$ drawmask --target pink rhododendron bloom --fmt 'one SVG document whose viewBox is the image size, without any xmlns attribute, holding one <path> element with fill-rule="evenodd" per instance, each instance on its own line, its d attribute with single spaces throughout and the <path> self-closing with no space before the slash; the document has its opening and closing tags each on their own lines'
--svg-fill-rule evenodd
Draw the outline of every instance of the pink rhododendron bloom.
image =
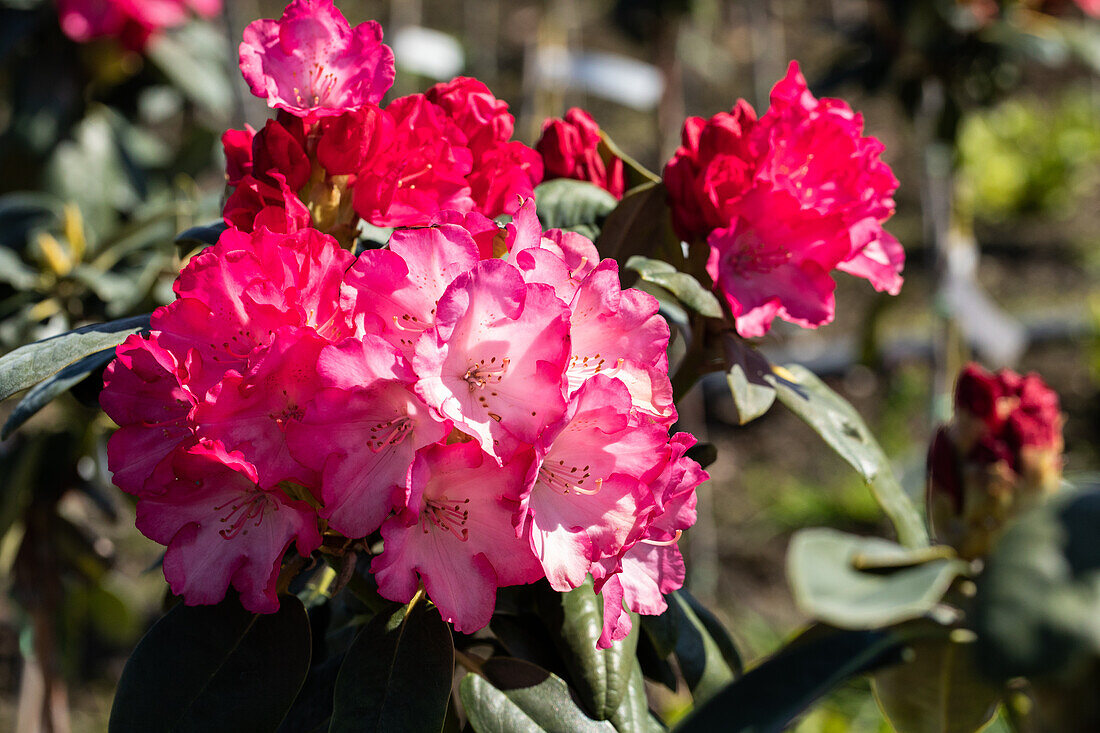
<svg viewBox="0 0 1100 733">
<path fill-rule="evenodd" d="M 767 136 L 757 178 L 794 195 L 805 208 L 816 210 L 824 215 L 840 215 L 846 229 L 859 231 L 852 235 L 852 252 L 845 259 L 852 262 L 850 273 L 866 277 L 876 288 L 896 294 L 900 289 L 904 254 L 895 239 L 883 231 L 881 224 L 894 213 L 893 192 L 899 184 L 889 167 L 879 158 L 885 147 L 876 138 L 862 137 L 863 117 L 853 112 L 846 102 L 834 99 L 816 99 L 809 91 L 796 62 L 792 62 L 786 77 L 777 84 L 771 93 L 771 106 L 756 129 Z M 873 253 L 863 254 L 869 246 Z M 842 262 L 838 269 L 847 270 Z"/>
<path fill-rule="evenodd" d="M 309 228 L 311 224 L 310 212 L 290 187 L 281 173 L 270 169 L 264 178 L 273 179 L 273 184 L 249 174 L 243 177 L 227 200 L 223 213 L 223 219 L 231 227 L 247 232 L 264 229 L 279 233 L 290 233 Z"/>
<path fill-rule="evenodd" d="M 372 319 L 378 319 L 382 335 L 410 358 L 420 335 L 435 324 L 438 301 L 455 278 L 474 267 L 479 260 L 477 246 L 470 233 L 462 226 L 445 224 L 431 228 L 399 230 L 392 235 L 388 248 L 363 252 L 348 272 L 343 292 L 344 305 L 353 312 L 357 322 L 367 323 Z"/>
<path fill-rule="evenodd" d="M 377 529 L 392 509 L 404 509 L 408 494 L 408 475 L 416 450 L 444 439 L 451 430 L 450 424 L 438 420 L 409 388 L 416 375 L 398 351 L 380 338 L 368 335 L 361 339 L 353 338 L 325 348 L 317 361 L 316 376 L 320 386 L 327 387 L 310 402 L 301 419 L 288 426 L 287 437 L 293 456 L 321 473 L 322 516 L 329 521 L 330 526 L 350 538 L 364 537 Z"/>
<path fill-rule="evenodd" d="M 128 337 L 116 350 L 117 357 L 104 372 L 105 384 L 99 401 L 104 410 L 120 427 L 108 441 L 108 467 L 117 486 L 132 494 L 141 494 L 148 485 L 154 492 L 162 489 L 154 475 L 164 482 L 161 465 L 178 444 L 189 441 L 194 431 L 189 419 L 198 399 L 191 387 L 201 366 L 195 357 L 180 359 L 160 346 L 155 333 L 145 337 L 135 334 Z"/>
<path fill-rule="evenodd" d="M 204 17 L 211 17 L 221 12 L 221 0 L 58 0 L 58 11 L 61 28 L 72 40 L 83 43 L 98 38 L 116 38 L 126 47 L 136 51 L 142 51 L 151 38 L 163 30 L 184 24 L 192 11 Z"/>
<path fill-rule="evenodd" d="M 633 407 L 665 425 L 671 424 L 676 418 L 671 384 L 668 377 L 667 349 L 670 336 L 669 326 L 658 314 L 659 303 L 651 295 L 635 289 L 620 290 L 618 267 L 613 259 L 602 261 L 581 283 L 571 303 L 571 355 L 566 370 L 570 393 L 575 392 L 593 375 L 600 374 L 620 380 L 629 390 Z"/>
<path fill-rule="evenodd" d="M 514 128 L 514 118 L 508 111 L 508 105 L 495 97 L 481 81 L 465 77 L 458 77 L 449 82 L 435 85 L 426 94 L 427 99 L 441 108 L 458 125 L 473 156 L 474 163 L 469 179 L 471 195 L 479 211 L 489 217 L 514 213 L 521 199 L 531 198 L 534 186 L 543 179 L 543 165 L 540 156 L 532 149 L 517 141 L 510 141 Z"/>
<path fill-rule="evenodd" d="M 685 456 L 686 452 L 696 442 L 688 433 L 678 433 L 669 440 L 663 469 L 650 485 L 657 504 L 643 535 L 625 551 L 616 570 L 614 563 L 604 561 L 593 575 L 597 577 L 595 589 L 604 599 L 604 626 L 598 646 L 607 649 L 612 642 L 624 638 L 630 629 L 629 615 L 622 612 L 624 606 L 631 611 L 646 615 L 659 615 L 667 609 L 665 595 L 682 587 L 686 574 L 683 558 L 677 544 L 682 532 L 695 524 L 696 518 L 696 487 L 708 478 L 708 474 L 693 460 Z"/>
<path fill-rule="evenodd" d="M 575 107 L 568 110 L 563 119 L 548 119 L 543 124 L 541 136 L 535 146 L 543 160 L 546 179 L 565 178 L 590 182 L 608 191 L 617 198 L 622 198 L 626 188 L 623 161 L 616 156 L 605 162 L 599 153 L 600 128 L 587 111 Z"/>
<path fill-rule="evenodd" d="M 436 604 L 445 620 L 453 623 L 457 631 L 469 634 L 487 625 L 493 613 L 496 587 L 533 582 L 541 577 L 541 568 L 529 548 L 527 538 L 516 536 L 510 524 L 511 507 L 518 495 L 526 467 L 520 460 L 498 466 L 473 442 L 429 446 L 418 454 L 411 472 L 411 492 L 408 507 L 382 525 L 384 550 L 371 564 L 382 596 L 404 603 L 411 599 L 422 579 L 428 597 Z"/>
<path fill-rule="evenodd" d="M 476 156 L 498 144 L 510 140 L 514 130 L 514 117 L 508 112 L 509 104 L 496 98 L 483 82 L 470 77 L 457 77 L 449 82 L 436 84 L 426 92 L 426 98 L 443 109 L 456 123 L 465 136 L 467 145 Z"/>
<path fill-rule="evenodd" d="M 232 371 L 210 390 L 202 404 L 196 408 L 193 418 L 201 435 L 219 440 L 229 449 L 242 451 L 256 468 L 260 484 L 265 488 L 272 488 L 282 481 L 295 481 L 304 485 L 316 484 L 316 473 L 294 459 L 286 443 L 285 432 L 289 423 L 298 422 L 304 417 L 306 406 L 318 389 L 315 371 L 320 352 L 327 342 L 310 329 L 284 327 L 275 332 L 272 343 L 249 360 L 249 368 L 243 375 Z"/>
<path fill-rule="evenodd" d="M 515 213 L 521 200 L 532 198 L 535 186 L 543 179 L 543 167 L 541 159 L 535 151 L 517 140 L 496 144 L 477 157 L 472 172 L 468 179 L 471 187 L 471 196 L 480 212 L 491 217 Z"/>
<path fill-rule="evenodd" d="M 246 27 L 240 49 L 240 68 L 254 95 L 267 99 L 270 107 L 282 109 L 298 117 L 335 115 L 370 104 L 377 104 L 392 85 L 395 73 L 393 55 L 390 48 L 382 43 L 382 28 L 377 22 L 369 21 L 352 28 L 341 12 L 334 7 L 332 0 L 292 0 L 279 20 L 262 19 L 254 21 Z"/>
<path fill-rule="evenodd" d="M 485 451 L 498 459 L 508 458 L 520 443 L 534 444 L 546 426 L 558 420 L 565 411 L 564 366 L 569 354 L 568 308 L 547 285 L 525 283 L 517 268 L 498 260 L 485 260 L 454 280 L 438 303 L 435 329 L 418 340 L 413 365 L 419 377 L 414 389 L 426 403 L 462 430 L 478 439 Z"/>
<path fill-rule="evenodd" d="M 352 332 L 349 316 L 340 306 L 340 289 L 345 271 L 354 258 L 331 238 L 309 228 L 287 236 L 262 229 L 249 234 L 230 229 L 223 233 L 218 242 L 190 260 L 173 287 L 179 299 L 153 313 L 151 328 L 162 333 L 161 342 L 181 360 L 191 348 L 202 356 L 204 367 L 200 383 L 196 374 L 188 385 L 201 396 L 229 370 L 245 372 L 251 354 L 271 343 L 276 330 L 286 325 L 308 328 L 330 341 L 340 340 Z"/>
<path fill-rule="evenodd" d="M 769 111 L 760 119 L 743 99 L 728 113 L 720 113 L 709 120 L 690 118 L 685 122 L 681 146 L 666 167 L 664 176 L 677 234 L 688 242 L 705 240 L 713 247 L 710 272 L 738 319 L 736 328 L 743 336 L 763 336 L 776 316 L 810 329 L 831 321 L 833 314 L 831 271 L 837 269 L 869 280 L 876 289 L 896 294 L 901 287 L 904 253 L 899 243 L 881 226 L 895 211 L 892 196 L 898 182 L 880 157 L 884 146 L 876 139 L 862 136 L 863 119 L 841 100 L 814 98 L 795 62 L 791 63 L 787 76 L 773 88 Z"/>
<path fill-rule="evenodd" d="M 664 181 L 669 193 L 673 221 L 677 234 L 686 242 L 704 238 L 714 229 L 728 225 L 738 200 L 751 188 L 755 174 L 758 152 L 753 132 L 757 125 L 756 113 L 746 101 L 740 99 L 729 113 L 718 113 L 708 120 L 698 117 L 690 117 L 685 121 L 682 132 L 682 143 L 664 169 Z"/>
<path fill-rule="evenodd" d="M 580 586 L 596 561 L 618 555 L 642 525 L 654 502 L 645 481 L 656 468 L 668 435 L 664 427 L 632 417 L 629 391 L 621 382 L 596 374 L 571 398 L 566 416 L 540 434 L 535 445 L 535 461 L 527 474 L 526 487 L 514 517 L 518 534 L 529 534 L 532 548 L 553 588 L 564 591 Z"/>
<path fill-rule="evenodd" d="M 228 451 L 218 442 L 204 440 L 174 456 L 173 470 L 177 478 L 163 493 L 140 498 L 137 507 L 137 528 L 148 537 L 168 547 L 163 562 L 165 576 L 174 593 L 183 597 L 188 606 L 221 602 L 230 584 L 239 591 L 243 607 L 254 612 L 273 613 L 279 606 L 275 588 L 283 555 L 293 542 L 299 554 L 306 557 L 322 543 L 315 515 L 307 503 L 288 499 L 281 491 L 266 491 L 258 485 L 256 470 L 239 452 Z"/>
<path fill-rule="evenodd" d="M 420 94 L 396 99 L 385 109 L 393 124 L 392 137 L 384 142 L 377 157 L 367 157 L 357 174 L 354 189 L 354 209 L 362 217 L 377 226 L 414 226 L 426 224 L 440 210 L 471 211 L 475 206 L 467 179 L 474 165 L 471 151 L 465 145 L 465 137 L 445 112 Z"/>
<path fill-rule="evenodd" d="M 711 252 L 707 267 L 709 274 L 725 297 L 736 320 L 736 329 L 744 337 L 763 336 L 776 317 L 806 327 L 815 327 L 832 321 L 835 308 L 834 295 L 835 283 L 829 273 L 850 250 L 835 217 L 826 218 L 806 214 L 788 193 L 753 190 L 742 203 L 743 215 L 737 217 L 729 228 L 715 229 L 707 239 Z"/>
</svg>

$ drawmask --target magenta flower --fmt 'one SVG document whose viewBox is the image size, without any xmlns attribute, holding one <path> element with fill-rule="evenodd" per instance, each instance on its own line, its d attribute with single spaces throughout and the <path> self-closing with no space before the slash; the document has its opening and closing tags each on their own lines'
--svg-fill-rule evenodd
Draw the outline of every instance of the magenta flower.
<svg viewBox="0 0 1100 733">
<path fill-rule="evenodd" d="M 395 74 L 392 50 L 382 43 L 382 28 L 377 22 L 369 21 L 352 28 L 346 19 L 330 0 L 292 0 L 279 20 L 263 19 L 254 21 L 246 27 L 240 49 L 240 68 L 254 95 L 267 99 L 270 107 L 282 109 L 298 117 L 335 115 L 370 104 L 377 104 L 392 85 Z"/>
<path fill-rule="evenodd" d="M 657 503 L 643 535 L 626 550 L 622 557 L 603 562 L 594 570 L 596 592 L 602 595 L 604 602 L 604 626 L 598 646 L 607 649 L 611 642 L 624 638 L 631 628 L 629 615 L 623 612 L 623 606 L 634 612 L 647 615 L 661 614 L 668 608 L 664 596 L 682 586 L 686 575 L 684 562 L 677 543 L 683 531 L 693 526 L 696 520 L 696 487 L 708 478 L 708 474 L 694 461 L 684 454 L 695 442 L 694 437 L 686 433 L 677 433 L 668 441 L 662 471 L 649 485 Z"/>
<path fill-rule="evenodd" d="M 592 376 L 598 374 L 613 377 L 628 387 L 633 408 L 647 414 L 663 425 L 669 425 L 677 418 L 668 373 L 667 350 L 670 336 L 669 326 L 658 314 L 659 303 L 652 296 L 637 289 L 620 290 L 617 262 L 608 258 L 601 262 L 580 285 L 571 303 L 571 326 L 572 352 L 566 370 L 570 393 L 576 392 Z"/>
<path fill-rule="evenodd" d="M 617 198 L 621 199 L 626 189 L 623 161 L 615 156 L 605 163 L 597 150 L 601 140 L 599 126 L 587 111 L 575 107 L 568 110 L 564 117 L 548 119 L 543 123 L 541 135 L 535 146 L 543 160 L 547 178 L 565 178 L 590 182 L 608 191 Z"/>
<path fill-rule="evenodd" d="M 514 516 L 517 534 L 530 534 L 532 549 L 540 561 L 551 586 L 558 591 L 578 587 L 598 560 L 619 555 L 633 536 L 644 529 L 644 521 L 654 502 L 646 484 L 660 459 L 667 435 L 666 428 L 632 417 L 629 391 L 621 382 L 601 375 L 593 376 L 571 399 L 567 414 L 555 425 L 542 432 L 535 444 L 536 459 L 526 477 L 526 487 Z"/>
<path fill-rule="evenodd" d="M 316 366 L 320 352 L 327 342 L 308 329 L 285 327 L 275 332 L 272 343 L 249 359 L 249 369 L 243 374 L 229 372 L 209 392 L 205 400 L 195 409 L 193 419 L 200 435 L 218 440 L 231 450 L 241 450 L 255 467 L 261 484 L 265 489 L 275 487 L 280 481 L 294 481 L 308 486 L 317 484 L 316 473 L 293 458 L 287 445 L 285 434 L 288 424 L 302 420 L 307 405 L 317 391 Z"/>
<path fill-rule="evenodd" d="M 391 121 L 383 129 L 388 130 L 392 122 L 391 138 L 379 142 L 376 156 L 365 156 L 354 185 L 354 207 L 360 216 L 377 226 L 419 226 L 425 224 L 440 211 L 448 209 L 463 212 L 473 210 L 475 204 L 470 195 L 470 185 L 467 178 L 474 166 L 474 158 L 461 131 L 442 109 L 432 103 L 423 95 L 413 95 L 393 100 L 384 111 Z"/>
<path fill-rule="evenodd" d="M 449 82 L 436 84 L 426 92 L 426 98 L 443 109 L 457 124 L 464 134 L 468 147 L 477 155 L 511 138 L 514 130 L 514 118 L 508 111 L 509 107 L 507 103 L 496 98 L 482 81 L 468 77 L 457 77 Z"/>
<path fill-rule="evenodd" d="M 230 584 L 239 591 L 242 605 L 253 612 L 270 613 L 279 608 L 275 587 L 283 555 L 293 542 L 299 554 L 306 557 L 322 543 L 315 515 L 307 503 L 288 499 L 281 491 L 267 491 L 259 487 L 255 468 L 240 453 L 227 451 L 219 442 L 205 440 L 175 455 L 172 468 L 177 478 L 163 493 L 142 497 L 137 504 L 137 528 L 149 538 L 167 546 L 163 563 L 165 576 L 174 593 L 183 597 L 187 605 L 213 604 L 222 600 Z"/>
<path fill-rule="evenodd" d="M 728 227 L 714 230 L 706 240 L 711 247 L 707 268 L 736 318 L 736 329 L 744 337 L 763 336 L 776 317 L 810 329 L 832 321 L 835 309 L 834 291 L 835 283 L 829 273 L 851 250 L 838 216 L 823 217 L 800 208 L 796 200 L 787 192 L 753 189 L 740 203 L 741 214 Z"/>
<path fill-rule="evenodd" d="M 832 270 L 837 269 L 869 280 L 876 289 L 896 294 L 901 287 L 904 253 L 899 243 L 881 226 L 894 212 L 893 194 L 898 182 L 880 157 L 884 147 L 877 139 L 862 136 L 863 119 L 841 100 L 814 98 L 794 61 L 786 76 L 772 90 L 770 110 L 758 120 L 749 103 L 740 100 L 730 113 L 721 113 L 708 120 L 692 117 L 685 122 L 681 146 L 666 167 L 664 176 L 677 234 L 688 242 L 705 240 L 712 246 L 710 273 L 737 318 L 737 330 L 744 336 L 763 336 L 776 316 L 810 329 L 831 321 L 834 312 Z"/>
<path fill-rule="evenodd" d="M 200 355 L 205 369 L 192 377 L 188 387 L 201 396 L 230 369 L 245 372 L 250 354 L 270 343 L 276 330 L 284 326 L 304 327 L 333 342 L 353 333 L 348 314 L 340 308 L 340 289 L 345 271 L 354 258 L 331 238 L 310 228 L 287 236 L 260 229 L 250 234 L 234 230 L 224 231 L 218 243 L 191 259 L 174 284 L 177 300 L 153 313 L 151 329 L 162 332 L 160 342 L 182 360 L 192 348 Z"/>
<path fill-rule="evenodd" d="M 378 528 L 390 511 L 404 509 L 408 496 L 408 476 L 416 450 L 444 439 L 451 430 L 449 423 L 438 421 L 418 397 L 408 390 L 416 375 L 394 347 L 374 335 L 326 347 L 316 362 L 316 375 L 324 389 L 309 403 L 301 420 L 288 425 L 287 438 L 292 454 L 305 464 L 321 473 L 321 514 L 333 528 L 350 538 L 365 537 Z"/>
<path fill-rule="evenodd" d="M 474 267 L 479 259 L 477 245 L 468 231 L 462 226 L 444 224 L 436 227 L 395 231 L 390 240 L 388 249 L 370 250 L 363 252 L 347 273 L 343 290 L 344 305 L 365 330 L 369 321 L 375 321 L 383 336 L 410 358 L 422 333 L 435 325 L 437 302 L 456 277 Z"/>
<path fill-rule="evenodd" d="M 766 142 L 760 145 L 766 150 L 759 165 L 758 180 L 766 181 L 796 197 L 804 208 L 816 210 L 824 215 L 839 215 L 851 235 L 852 251 L 837 268 L 869 280 L 876 289 L 896 294 L 902 285 L 900 272 L 904 263 L 904 254 L 896 240 L 882 229 L 882 223 L 894 213 L 893 193 L 899 184 L 888 165 L 879 158 L 885 147 L 876 138 L 862 137 L 863 119 L 840 99 L 816 99 L 810 92 L 796 62 L 791 62 L 786 76 L 772 90 L 770 107 L 757 128 Z"/>
<path fill-rule="evenodd" d="M 127 338 L 116 350 L 117 357 L 104 372 L 105 384 L 100 396 L 100 403 L 107 415 L 121 426 L 108 441 L 108 466 L 116 485 L 131 494 L 143 494 L 147 486 L 155 493 L 172 478 L 169 472 L 166 478 L 163 464 L 177 445 L 190 440 L 194 431 L 189 419 L 198 400 L 191 387 L 202 364 L 196 359 L 180 360 L 159 345 L 157 333 L 144 338 L 136 334 Z"/>
<path fill-rule="evenodd" d="M 126 48 L 141 52 L 151 39 L 165 29 L 181 25 L 187 21 L 191 9 L 203 17 L 211 17 L 221 12 L 221 0 L 58 0 L 58 13 L 62 31 L 73 40 L 82 43 L 99 38 L 117 38 Z"/>
<path fill-rule="evenodd" d="M 569 352 L 568 308 L 548 286 L 525 283 L 518 269 L 500 260 L 485 260 L 455 279 L 438 302 L 435 329 L 418 340 L 413 365 L 419 378 L 413 389 L 425 402 L 462 430 L 476 438 L 488 453 L 499 460 L 510 456 L 522 443 L 533 444 L 547 426 L 558 420 L 565 411 L 564 368 Z"/>
<path fill-rule="evenodd" d="M 471 633 L 487 625 L 493 613 L 496 587 L 535 582 L 542 573 L 525 537 L 517 537 L 510 524 L 511 513 L 526 467 L 520 460 L 498 466 L 488 458 L 475 442 L 431 446 L 418 454 L 411 470 L 411 493 L 408 507 L 381 526 L 385 550 L 371 562 L 382 596 L 403 603 L 411 599 L 422 579 L 427 595 L 460 633 Z"/>
</svg>

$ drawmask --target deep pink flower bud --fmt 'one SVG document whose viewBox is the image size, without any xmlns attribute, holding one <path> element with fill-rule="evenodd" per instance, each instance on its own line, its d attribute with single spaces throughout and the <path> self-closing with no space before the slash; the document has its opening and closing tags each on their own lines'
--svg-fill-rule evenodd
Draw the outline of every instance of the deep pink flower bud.
<svg viewBox="0 0 1100 733">
<path fill-rule="evenodd" d="M 930 449 L 928 463 L 928 512 L 938 539 L 955 547 L 964 558 L 985 556 L 1006 521 L 1060 487 L 1062 451 L 1062 418 L 1057 395 L 1035 374 L 1022 376 L 1005 369 L 994 375 L 975 364 L 966 365 L 957 381 L 953 422 L 939 429 Z"/>
<path fill-rule="evenodd" d="M 570 109 L 562 119 L 547 119 L 543 125 L 542 134 L 535 147 L 543 158 L 546 179 L 566 178 L 590 182 L 606 190 L 621 199 L 626 188 L 622 160 L 616 157 L 606 162 L 599 154 L 600 128 L 585 110 L 575 107 Z"/>
<path fill-rule="evenodd" d="M 483 82 L 473 78 L 457 77 L 449 82 L 437 84 L 426 92 L 427 99 L 445 110 L 466 136 L 468 146 L 477 155 L 498 143 L 506 142 L 511 138 L 514 130 L 514 117 L 508 112 L 509 104 L 496 98 Z"/>
</svg>

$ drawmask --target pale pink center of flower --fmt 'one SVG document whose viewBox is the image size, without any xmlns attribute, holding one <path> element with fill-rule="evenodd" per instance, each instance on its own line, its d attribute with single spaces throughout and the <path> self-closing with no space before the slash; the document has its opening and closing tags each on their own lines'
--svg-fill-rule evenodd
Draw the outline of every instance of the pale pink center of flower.
<svg viewBox="0 0 1100 733">
<path fill-rule="evenodd" d="M 617 358 L 610 367 L 606 359 L 598 353 L 593 356 L 588 356 L 577 354 L 571 356 L 566 369 L 571 378 L 575 378 L 582 381 L 596 374 L 603 374 L 610 377 L 615 375 L 622 366 L 625 360 L 624 358 Z"/>
<path fill-rule="evenodd" d="M 303 99 L 300 88 L 296 87 L 293 90 L 297 104 L 303 108 L 311 106 L 320 107 L 322 99 L 327 100 L 328 96 L 338 82 L 337 74 L 327 70 L 322 63 L 314 62 L 313 70 L 308 79 L 307 99 Z"/>
<path fill-rule="evenodd" d="M 213 508 L 214 513 L 227 512 L 219 519 L 220 523 L 227 524 L 227 528 L 219 530 L 219 535 L 225 539 L 232 539 L 238 535 L 248 535 L 248 526 L 259 527 L 268 508 L 273 512 L 278 511 L 279 507 L 278 502 L 269 496 L 263 491 L 257 488 L 243 496 L 239 496 Z"/>
<path fill-rule="evenodd" d="M 442 496 L 436 499 L 425 499 L 425 504 L 420 514 L 420 522 L 423 533 L 428 534 L 431 524 L 454 535 L 458 539 L 464 542 L 468 540 L 468 530 L 465 526 L 469 517 L 469 498 L 459 501 Z"/>
<path fill-rule="evenodd" d="M 539 469 L 538 478 L 544 485 L 562 494 L 574 493 L 588 495 L 596 494 L 602 487 L 603 479 L 598 477 L 592 484 L 593 488 L 584 488 L 583 484 L 590 478 L 590 466 L 586 464 L 583 468 L 573 465 L 569 465 L 563 459 L 556 462 L 547 459 Z"/>
<path fill-rule="evenodd" d="M 367 442 L 367 447 L 374 452 L 378 452 L 387 447 L 398 445 L 411 433 L 414 426 L 413 420 L 406 415 L 393 420 L 377 424 L 370 429 L 371 434 Z"/>
<path fill-rule="evenodd" d="M 488 384 L 499 383 L 507 371 L 510 359 L 505 357 L 498 362 L 497 357 L 491 357 L 487 363 L 485 359 L 481 359 L 478 363 L 469 367 L 463 377 L 469 386 L 470 393 L 483 388 Z M 480 401 L 486 401 L 481 396 Z"/>
</svg>

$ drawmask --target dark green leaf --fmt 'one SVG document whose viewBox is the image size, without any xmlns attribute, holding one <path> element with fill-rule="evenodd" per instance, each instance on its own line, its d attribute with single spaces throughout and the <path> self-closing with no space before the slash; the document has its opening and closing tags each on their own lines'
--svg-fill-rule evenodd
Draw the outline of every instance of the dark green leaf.
<svg viewBox="0 0 1100 733">
<path fill-rule="evenodd" d="M 68 365 L 91 354 L 116 346 L 131 334 L 148 328 L 150 315 L 146 314 L 125 319 L 87 326 L 18 348 L 0 358 L 0 400 L 6 399 L 16 392 L 34 385 Z"/>
<path fill-rule="evenodd" d="M 222 233 L 228 228 L 224 221 L 220 221 L 189 228 L 180 233 L 174 238 L 174 242 L 185 249 L 192 249 L 216 244 Z"/>
<path fill-rule="evenodd" d="M 686 602 L 704 628 L 715 642 L 719 649 L 727 665 L 736 677 L 743 673 L 743 661 L 730 634 L 715 615 L 684 588 L 674 592 Z"/>
<path fill-rule="evenodd" d="M 723 344 L 727 360 L 731 368 L 727 374 L 727 378 L 737 415 L 739 424 L 743 425 L 763 415 L 770 409 L 776 398 L 776 389 L 769 380 L 771 373 L 771 366 L 763 356 L 742 339 L 731 336 L 724 337 Z"/>
<path fill-rule="evenodd" d="M 115 348 L 109 348 L 89 355 L 70 365 L 36 385 L 28 391 L 9 416 L 0 433 L 0 440 L 8 438 L 14 431 L 55 398 L 78 384 L 91 374 L 97 372 L 114 358 Z"/>
<path fill-rule="evenodd" d="M 379 613 L 358 635 L 348 651 L 336 682 L 333 715 L 329 733 L 387 732 L 412 733 L 419 731 L 437 733 L 444 723 L 454 667 L 454 649 L 449 626 L 442 620 L 438 610 L 423 600 L 409 608 L 404 606 Z"/>
<path fill-rule="evenodd" d="M 118 686 L 109 724 L 110 733 L 156 733 L 162 731 L 192 731 L 204 733 L 275 730 L 293 701 L 307 673 L 310 659 L 310 628 L 302 603 L 292 596 L 280 597 L 280 609 L 275 614 L 253 614 L 243 609 L 235 598 L 229 598 L 216 606 L 176 606 L 145 635 L 127 663 Z"/>
<path fill-rule="evenodd" d="M 622 733 L 661 733 L 667 729 L 649 710 L 644 681 L 640 665 L 636 663 L 632 668 L 626 693 L 621 703 L 612 715 L 610 720 L 614 724 L 614 728 Z"/>
<path fill-rule="evenodd" d="M 844 681 L 893 659 L 903 643 L 903 637 L 888 631 L 826 631 L 806 640 L 797 640 L 734 682 L 695 710 L 675 731 L 685 733 L 710 733 L 714 731 L 727 731 L 731 733 L 779 733 L 814 702 Z"/>
<path fill-rule="evenodd" d="M 602 600 L 594 593 L 590 579 L 585 584 L 565 593 L 559 594 L 562 614 L 559 641 L 563 647 L 563 656 L 581 700 L 591 713 L 600 720 L 609 719 L 621 705 L 626 695 L 633 669 L 637 664 L 635 653 L 638 629 L 637 623 L 628 636 L 605 650 L 597 649 L 596 644 L 602 630 Z"/>
<path fill-rule="evenodd" d="M 611 733 L 616 729 L 608 722 L 591 720 L 574 702 L 564 681 L 534 664 L 505 657 L 495 657 L 486 661 L 482 668 L 484 679 L 471 674 L 464 679 L 460 691 L 463 703 L 474 730 L 484 733 L 519 731 L 585 731 Z"/>
<path fill-rule="evenodd" d="M 971 733 L 982 729 L 996 713 L 1003 691 L 982 678 L 977 671 L 973 643 L 959 643 L 946 638 L 919 640 L 910 645 L 909 658 L 903 664 L 882 670 L 873 676 L 873 689 L 882 711 L 898 733 Z"/>
<path fill-rule="evenodd" d="M 881 538 L 856 536 L 827 528 L 809 528 L 797 532 L 791 541 L 787 559 L 788 578 L 797 604 L 802 611 L 811 617 L 841 628 L 859 629 L 878 628 L 923 616 L 937 605 L 956 577 L 967 570 L 967 564 L 956 558 L 950 548 L 937 547 L 913 551 Z"/>
<path fill-rule="evenodd" d="M 607 191 L 591 183 L 567 179 L 553 179 L 536 186 L 535 195 L 538 217 L 545 229 L 557 228 L 579 233 L 591 239 L 596 239 L 607 216 L 619 202 Z"/>
<path fill-rule="evenodd" d="M 655 182 L 639 186 L 629 192 L 606 218 L 596 243 L 601 256 L 615 259 L 622 268 L 632 256 L 656 257 L 672 261 L 684 257 L 679 239 L 673 232 L 666 190 L 662 184 Z"/>
<path fill-rule="evenodd" d="M 1003 680 L 1018 676 L 1071 675 L 1093 663 L 1100 653 L 1100 536 L 1100 490 L 1063 495 L 1041 506 L 1011 525 L 995 546 L 983 574 L 979 577 L 974 618 L 979 643 L 978 657 L 983 669 L 994 679 Z"/>
<path fill-rule="evenodd" d="M 670 608 L 666 612 L 675 618 L 677 626 L 676 641 L 674 651 L 682 672 L 697 705 L 717 693 L 735 678 L 735 672 L 726 661 L 721 649 L 685 598 L 678 591 L 665 596 Z"/>
<path fill-rule="evenodd" d="M 893 524 L 902 544 L 911 547 L 927 546 L 930 542 L 920 513 L 898 482 L 885 454 L 855 409 L 806 368 L 796 364 L 791 364 L 784 367 L 778 367 L 769 379 L 775 386 L 779 400 L 818 433 L 833 450 L 854 468 L 868 483 L 875 498 Z"/>
<path fill-rule="evenodd" d="M 636 271 L 643 280 L 662 287 L 676 297 L 681 303 L 704 316 L 719 319 L 723 317 L 721 306 L 713 293 L 706 289 L 692 276 L 679 270 L 674 266 L 661 260 L 651 259 L 635 254 L 626 263 L 626 268 Z"/>
</svg>

